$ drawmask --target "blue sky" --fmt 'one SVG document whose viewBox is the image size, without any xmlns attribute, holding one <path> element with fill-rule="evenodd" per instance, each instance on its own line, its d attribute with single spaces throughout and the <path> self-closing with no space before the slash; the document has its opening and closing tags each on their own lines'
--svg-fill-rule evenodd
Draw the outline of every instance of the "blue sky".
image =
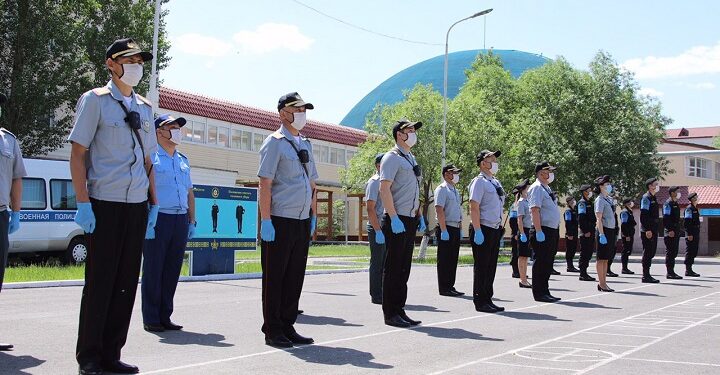
<svg viewBox="0 0 720 375">
<path fill-rule="evenodd" d="M 299 0 L 306 4 L 340 19 L 377 32 L 407 39 L 442 44 L 447 28 L 455 21 L 487 8 L 495 8 L 487 18 L 487 48 L 525 50 L 549 57 L 563 56 L 577 68 L 585 69 L 598 50 L 608 51 L 620 64 L 635 72 L 644 93 L 655 96 L 663 103 L 664 114 L 676 120 L 671 127 L 720 125 L 720 28 L 717 23 L 720 1 L 559 1 L 384 0 L 347 1 L 333 0 Z M 167 21 L 169 37 L 173 43 L 170 66 L 160 74 L 165 86 L 272 110 L 282 94 L 295 90 L 317 107 L 309 117 L 336 124 L 366 94 L 390 76 L 413 64 L 444 53 L 444 46 L 406 43 L 357 30 L 316 13 L 292 0 L 258 1 L 240 0 L 173 0 L 164 7 L 170 11 Z M 450 36 L 450 52 L 483 48 L 483 18 L 477 18 L 456 26 Z"/>
</svg>

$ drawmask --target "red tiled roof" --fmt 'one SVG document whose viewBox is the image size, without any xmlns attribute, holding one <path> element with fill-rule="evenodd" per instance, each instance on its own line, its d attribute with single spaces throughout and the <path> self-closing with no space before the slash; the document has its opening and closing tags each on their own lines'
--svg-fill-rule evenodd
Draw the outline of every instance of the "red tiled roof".
<svg viewBox="0 0 720 375">
<path fill-rule="evenodd" d="M 190 114 L 271 131 L 277 130 L 280 123 L 278 113 L 217 99 L 163 87 L 159 91 L 159 107 L 168 110 Z M 353 146 L 357 146 L 366 140 L 367 133 L 357 129 L 308 119 L 308 124 L 303 130 L 303 134 L 309 138 Z"/>
<path fill-rule="evenodd" d="M 678 192 L 681 192 L 681 197 L 678 201 L 678 204 L 682 207 L 688 206 L 689 202 L 688 197 L 690 193 L 698 193 L 698 206 L 705 208 L 712 207 L 720 207 L 720 185 L 698 185 L 696 186 L 679 186 Z M 661 186 L 660 190 L 656 195 L 658 203 L 662 205 L 669 196 L 669 191 L 668 193 L 669 186 Z"/>
<path fill-rule="evenodd" d="M 694 148 L 706 150 L 716 150 L 716 148 L 714 147 L 702 145 L 694 143 L 679 141 L 676 139 L 682 139 L 684 138 L 670 139 L 666 138 L 662 140 L 662 143 L 672 144 Z"/>
<path fill-rule="evenodd" d="M 666 129 L 666 138 L 672 139 L 679 138 L 711 138 L 720 135 L 720 126 L 714 126 L 710 127 L 683 128 L 675 129 Z"/>
</svg>

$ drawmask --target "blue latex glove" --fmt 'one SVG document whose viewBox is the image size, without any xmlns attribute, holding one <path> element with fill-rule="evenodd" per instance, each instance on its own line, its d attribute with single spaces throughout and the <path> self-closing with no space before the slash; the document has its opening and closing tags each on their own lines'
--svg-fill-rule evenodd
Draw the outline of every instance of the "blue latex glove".
<svg viewBox="0 0 720 375">
<path fill-rule="evenodd" d="M 311 236 L 315 233 L 317 221 L 317 217 L 314 215 L 312 216 L 311 217 L 311 223 L 310 236 Z"/>
<path fill-rule="evenodd" d="M 95 216 L 90 202 L 77 202 L 77 210 L 74 221 L 87 233 L 93 233 L 95 228 L 96 222 Z"/>
<path fill-rule="evenodd" d="M 519 238 L 522 243 L 526 243 L 528 240 L 526 235 L 524 234 L 526 233 L 521 233 L 519 237 Z"/>
<path fill-rule="evenodd" d="M 421 216 L 419 219 L 419 224 L 418 231 L 423 233 L 427 230 L 424 218 Z"/>
<path fill-rule="evenodd" d="M 391 226 L 392 232 L 396 234 L 405 232 L 405 228 L 404 225 L 397 215 L 393 215 L 395 216 L 391 216 Z"/>
<path fill-rule="evenodd" d="M 474 232 L 474 238 L 473 240 L 476 245 L 482 245 L 484 241 L 484 236 L 481 230 L 479 229 Z"/>
<path fill-rule="evenodd" d="M 10 216 L 9 223 L 8 234 L 11 234 L 17 231 L 20 227 L 20 213 L 16 211 L 11 211 Z"/>
<path fill-rule="evenodd" d="M 149 239 L 155 239 L 155 231 L 154 227 L 148 227 L 146 230 L 145 239 L 151 240 Z"/>
<path fill-rule="evenodd" d="M 375 242 L 378 244 L 385 244 L 385 239 L 384 235 L 382 231 L 376 231 L 375 234 Z"/>
<path fill-rule="evenodd" d="M 194 237 L 196 229 L 196 224 L 190 223 L 188 229 L 188 240 L 192 239 Z"/>
<path fill-rule="evenodd" d="M 599 238 L 599 243 L 602 245 L 606 245 L 607 243 L 607 239 L 605 235 L 603 234 L 601 234 Z"/>
<path fill-rule="evenodd" d="M 545 241 L 545 237 L 544 232 L 540 231 L 541 232 L 536 232 L 536 240 L 539 242 L 543 242 Z"/>
<path fill-rule="evenodd" d="M 264 241 L 269 242 L 273 242 L 275 239 L 275 229 L 272 223 L 271 219 L 263 219 L 261 222 L 261 239 Z"/>
<path fill-rule="evenodd" d="M 156 226 L 159 209 L 159 205 L 150 205 L 148 216 L 147 228 L 153 228 Z"/>
<path fill-rule="evenodd" d="M 449 241 L 449 234 L 447 230 L 443 231 L 441 231 L 440 239 L 443 241 Z"/>
</svg>

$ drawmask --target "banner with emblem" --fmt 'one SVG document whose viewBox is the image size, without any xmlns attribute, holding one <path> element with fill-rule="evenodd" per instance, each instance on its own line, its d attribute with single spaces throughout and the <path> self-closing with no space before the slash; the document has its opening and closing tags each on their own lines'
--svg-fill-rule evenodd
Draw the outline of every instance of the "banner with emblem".
<svg viewBox="0 0 720 375">
<path fill-rule="evenodd" d="M 232 274 L 235 270 L 235 251 L 256 251 L 258 206 L 257 199 L 257 189 L 252 188 L 205 185 L 194 185 L 195 201 L 195 213 L 197 224 L 195 235 L 187 244 L 187 251 L 192 252 L 190 271 L 192 276 L 212 274 Z"/>
</svg>

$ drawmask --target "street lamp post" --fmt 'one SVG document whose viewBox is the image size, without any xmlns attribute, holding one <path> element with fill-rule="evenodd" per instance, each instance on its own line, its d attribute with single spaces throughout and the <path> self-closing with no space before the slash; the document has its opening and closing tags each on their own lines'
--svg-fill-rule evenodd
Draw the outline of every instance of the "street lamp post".
<svg viewBox="0 0 720 375">
<path fill-rule="evenodd" d="M 445 50 L 444 67 L 444 80 L 443 84 L 444 92 L 443 90 L 444 102 L 443 114 L 442 155 L 442 167 L 446 166 L 446 138 L 447 116 L 447 100 L 448 96 L 447 92 L 448 70 L 448 48 L 449 34 L 453 27 L 461 22 L 484 15 L 490 13 L 494 9 L 490 8 L 482 11 L 460 20 L 452 24 L 448 30 L 446 34 Z"/>
<path fill-rule="evenodd" d="M 159 94 L 157 84 L 158 80 L 157 67 L 158 49 L 159 27 L 161 8 L 161 0 L 156 0 L 155 3 L 154 24 L 153 41 L 152 49 L 153 59 L 151 65 L 151 72 L 149 93 L 149 97 L 153 105 L 153 115 L 157 115 L 159 103 Z"/>
</svg>

